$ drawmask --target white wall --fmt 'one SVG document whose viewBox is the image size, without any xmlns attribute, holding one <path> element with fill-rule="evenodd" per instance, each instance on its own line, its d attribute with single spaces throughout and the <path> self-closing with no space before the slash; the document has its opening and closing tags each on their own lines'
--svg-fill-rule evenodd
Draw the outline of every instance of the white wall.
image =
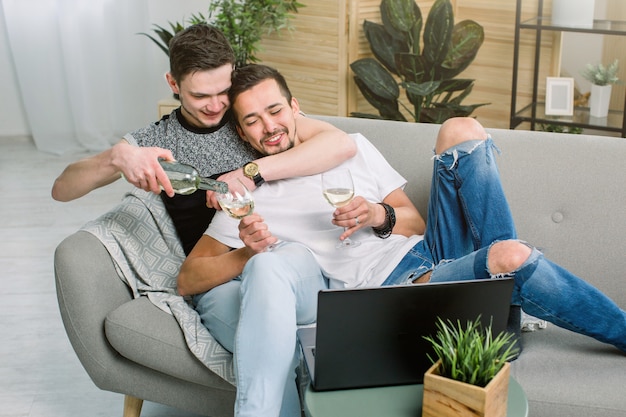
<svg viewBox="0 0 626 417">
<path fill-rule="evenodd" d="M 0 81 L 0 131 L 0 140 L 3 136 L 30 135 L 30 130 L 26 116 L 23 110 L 16 78 L 8 45 L 7 34 L 3 12 L 0 3 Z M 192 13 L 201 12 L 205 15 L 211 0 L 149 0 L 149 21 L 169 28 L 168 21 L 181 21 L 190 17 Z M 154 98 L 154 114 L 156 119 L 156 99 L 171 96 L 171 93 L 165 82 L 164 75 L 168 68 L 167 57 L 148 38 L 144 38 L 146 46 L 152 51 L 149 56 L 154 62 L 152 69 L 146 76 L 155 85 Z M 139 36 L 133 33 L 128 33 L 129 39 Z M 137 128 L 141 127 L 146 121 L 138 121 Z M 145 32 L 151 32 L 151 26 L 145 28 Z M 45 90 L 40 94 L 46 94 Z M 42 37 L 47 36 L 42 33 Z"/>
<path fill-rule="evenodd" d="M 181 21 L 188 18 L 193 14 L 199 12 L 203 13 L 206 17 L 208 8 L 211 2 L 210 0 L 178 0 L 174 1 L 168 0 L 150 0 L 149 5 L 149 9 L 150 21 L 165 27 L 168 21 Z"/>
<path fill-rule="evenodd" d="M 14 71 L 9 53 L 3 14 L 2 7 L 0 7 L 0 81 L 0 121 L 0 136 L 15 135 L 27 135 L 30 133 L 22 106 L 18 90 Z"/>
</svg>

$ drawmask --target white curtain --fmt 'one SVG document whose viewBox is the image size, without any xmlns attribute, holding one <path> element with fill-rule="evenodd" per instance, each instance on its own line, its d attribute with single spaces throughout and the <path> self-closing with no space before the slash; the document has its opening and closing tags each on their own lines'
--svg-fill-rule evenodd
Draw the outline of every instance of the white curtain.
<svg viewBox="0 0 626 417">
<path fill-rule="evenodd" d="M 4 18 L 9 47 L 28 124 L 38 149 L 59 154 L 80 149 L 101 150 L 116 142 L 127 132 L 137 129 L 156 118 L 156 102 L 163 97 L 165 83 L 162 78 L 167 69 L 166 58 L 147 38 L 136 33 L 151 31 L 147 0 L 1 0 L 0 19 Z M 157 52 L 164 57 L 155 60 Z"/>
</svg>

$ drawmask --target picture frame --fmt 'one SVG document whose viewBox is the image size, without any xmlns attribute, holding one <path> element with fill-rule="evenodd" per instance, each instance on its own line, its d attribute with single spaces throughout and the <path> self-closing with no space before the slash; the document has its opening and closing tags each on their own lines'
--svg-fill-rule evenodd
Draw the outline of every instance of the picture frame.
<svg viewBox="0 0 626 417">
<path fill-rule="evenodd" d="M 574 100 L 574 78 L 564 77 L 547 77 L 546 82 L 546 92 L 545 115 L 563 116 L 572 116 L 574 108 L 573 104 Z"/>
</svg>

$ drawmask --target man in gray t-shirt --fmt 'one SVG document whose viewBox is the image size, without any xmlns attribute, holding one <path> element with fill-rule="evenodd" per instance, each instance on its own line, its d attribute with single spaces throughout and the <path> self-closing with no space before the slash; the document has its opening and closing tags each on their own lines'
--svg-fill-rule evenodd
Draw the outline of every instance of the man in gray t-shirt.
<svg viewBox="0 0 626 417">
<path fill-rule="evenodd" d="M 226 112 L 221 122 L 215 127 L 197 127 L 190 124 L 185 118 L 181 107 L 156 122 L 134 132 L 125 135 L 124 139 L 131 145 L 142 147 L 157 147 L 170 150 L 177 161 L 194 166 L 201 176 L 217 178 L 221 174 L 238 169 L 248 162 L 258 158 L 259 154 L 238 136 L 231 120 L 230 111 Z M 215 209 L 206 206 L 206 193 L 200 189 L 190 195 L 177 195 L 169 196 L 162 191 L 161 197 L 165 206 L 173 221 L 185 253 L 189 254 L 215 214 Z"/>
<path fill-rule="evenodd" d="M 313 139 L 308 150 L 298 151 L 288 158 L 280 157 L 259 158 L 252 148 L 238 139 L 230 117 L 228 96 L 235 59 L 233 51 L 225 37 L 217 28 L 204 24 L 197 24 L 177 33 L 169 43 L 170 71 L 165 76 L 173 93 L 179 96 L 181 106 L 169 115 L 146 127 L 125 135 L 121 141 L 106 151 L 70 164 L 56 180 L 52 189 L 53 198 L 60 201 L 70 201 L 117 180 L 122 176 L 136 187 L 155 193 L 161 193 L 169 213 L 173 220 L 187 254 L 207 227 L 214 212 L 213 208 L 207 206 L 207 195 L 203 190 L 188 196 L 175 196 L 169 180 L 158 162 L 159 159 L 175 160 L 192 165 L 204 176 L 218 178 L 228 182 L 238 178 L 253 190 L 264 181 L 314 173 L 330 168 L 355 154 L 356 149 L 346 134 L 326 123 L 302 117 L 298 119 L 298 128 L 303 137 Z M 250 164 L 255 175 L 246 176 L 242 168 L 243 164 Z"/>
</svg>

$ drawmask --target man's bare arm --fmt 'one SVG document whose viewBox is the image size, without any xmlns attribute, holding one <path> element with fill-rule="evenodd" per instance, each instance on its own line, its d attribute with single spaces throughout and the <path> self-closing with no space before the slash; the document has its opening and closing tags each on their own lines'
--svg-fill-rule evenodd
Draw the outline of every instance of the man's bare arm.
<svg viewBox="0 0 626 417">
<path fill-rule="evenodd" d="M 326 122 L 299 115 L 296 118 L 296 126 L 301 143 L 289 150 L 273 155 L 260 158 L 255 161 L 259 167 L 259 171 L 266 181 L 270 181 L 321 173 L 337 166 L 356 155 L 357 149 L 355 142 L 343 131 Z M 219 179 L 227 182 L 237 178 L 243 181 L 249 189 L 253 190 L 255 186 L 251 180 L 243 175 L 242 168 L 223 175 Z"/>
<path fill-rule="evenodd" d="M 296 127 L 298 131 L 298 135 L 302 143 L 284 152 L 277 154 L 260 158 L 255 161 L 259 167 L 259 171 L 266 181 L 280 180 L 293 177 L 311 175 L 324 172 L 337 166 L 356 155 L 357 149 L 356 143 L 343 131 L 326 122 L 308 118 L 299 114 L 296 118 Z M 243 170 L 241 168 L 222 175 L 217 179 L 228 182 L 238 179 L 244 183 L 251 190 L 257 188 L 251 179 L 243 175 Z M 210 190 L 207 194 L 207 206 L 221 210 L 214 194 Z"/>
<path fill-rule="evenodd" d="M 253 254 L 246 247 L 233 250 L 207 235 L 203 235 L 183 263 L 177 279 L 177 287 L 180 295 L 185 296 L 202 293 L 231 280 L 241 274 L 246 263 Z"/>
<path fill-rule="evenodd" d="M 356 155 L 357 149 L 355 142 L 344 132 L 328 123 L 298 115 L 295 120 L 301 144 L 285 152 L 262 158 L 256 161 L 263 176 L 268 181 L 317 174 L 333 168 Z"/>
<path fill-rule="evenodd" d="M 160 193 L 160 185 L 163 185 L 164 189 L 168 195 L 173 196 L 173 191 L 169 180 L 158 162 L 159 157 L 168 160 L 173 160 L 171 152 L 165 149 L 153 147 L 139 147 L 131 145 L 123 140 L 111 148 L 96 155 L 78 161 L 68 165 L 58 178 L 54 182 L 51 193 L 53 198 L 58 201 L 69 201 L 79 198 L 100 187 L 110 184 L 120 178 L 123 173 L 128 182 L 139 188 L 156 193 Z"/>
</svg>

